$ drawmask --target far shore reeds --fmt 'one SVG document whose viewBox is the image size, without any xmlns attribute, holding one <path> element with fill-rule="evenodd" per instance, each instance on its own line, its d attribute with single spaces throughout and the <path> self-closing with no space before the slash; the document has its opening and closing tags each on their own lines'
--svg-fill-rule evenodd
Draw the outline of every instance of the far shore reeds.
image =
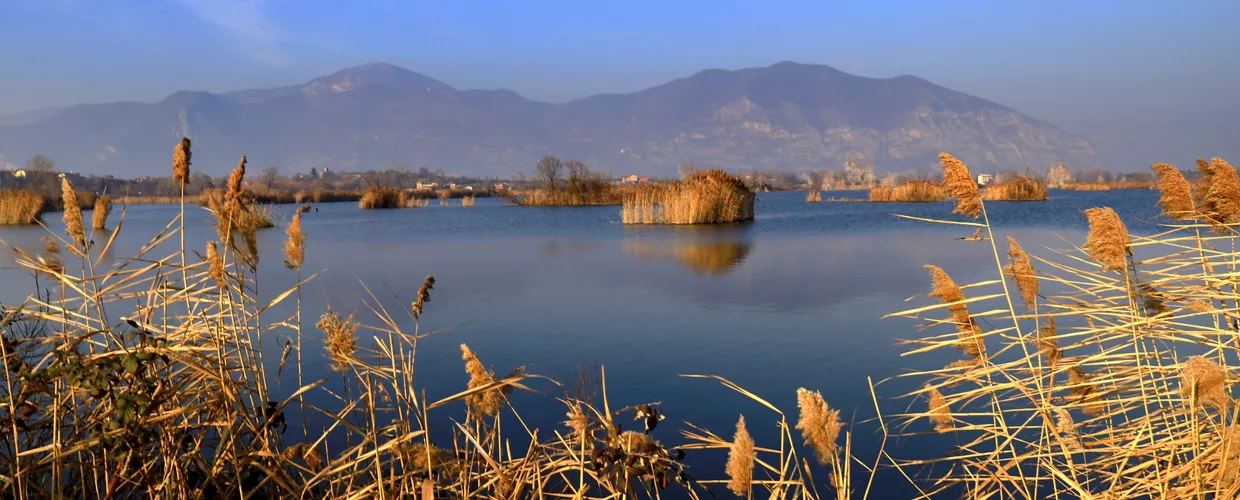
<svg viewBox="0 0 1240 500">
<path fill-rule="evenodd" d="M 29 190 L 23 189 L 1 189 L 0 194 L 0 225 L 28 225 L 37 223 L 42 215 L 46 210 L 46 199 Z"/>
<path fill-rule="evenodd" d="M 877 186 L 871 189 L 869 201 L 874 202 L 939 202 L 947 199 L 948 195 L 939 183 L 923 180 L 913 180 L 891 186 Z"/>
<path fill-rule="evenodd" d="M 1028 176 L 1016 176 L 999 183 L 986 185 L 981 190 L 982 199 L 989 201 L 1042 201 L 1048 198 L 1046 183 Z"/>
</svg>

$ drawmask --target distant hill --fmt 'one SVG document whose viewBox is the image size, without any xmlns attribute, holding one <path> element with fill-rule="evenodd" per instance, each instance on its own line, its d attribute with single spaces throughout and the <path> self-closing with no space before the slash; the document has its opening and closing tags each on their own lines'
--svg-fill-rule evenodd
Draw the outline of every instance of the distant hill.
<svg viewBox="0 0 1240 500">
<path fill-rule="evenodd" d="M 162 175 L 167 172 L 173 145 L 184 134 L 193 138 L 195 170 L 221 175 L 244 153 L 256 165 L 280 165 L 286 172 L 321 167 L 343 170 L 381 169 L 396 163 L 460 173 L 506 176 L 532 169 L 533 161 L 545 154 L 583 160 L 592 167 L 607 171 L 669 174 L 680 161 L 735 170 L 771 168 L 790 170 L 839 167 L 849 153 L 873 160 L 877 168 L 892 170 L 934 165 L 938 152 L 951 151 L 977 169 L 1047 167 L 1054 159 L 1085 168 L 1101 165 L 1091 144 L 1083 138 L 990 101 L 947 89 L 913 76 L 878 79 L 859 77 L 825 66 L 783 62 L 771 66 L 730 71 L 708 70 L 636 93 L 599 95 L 562 104 L 537 103 L 508 90 L 458 90 L 438 80 L 381 62 L 354 67 L 300 85 L 223 93 L 177 92 L 156 103 L 129 102 L 75 106 L 0 127 L 0 156 L 18 164 L 38 153 L 48 154 L 62 169 L 120 175 Z"/>
</svg>

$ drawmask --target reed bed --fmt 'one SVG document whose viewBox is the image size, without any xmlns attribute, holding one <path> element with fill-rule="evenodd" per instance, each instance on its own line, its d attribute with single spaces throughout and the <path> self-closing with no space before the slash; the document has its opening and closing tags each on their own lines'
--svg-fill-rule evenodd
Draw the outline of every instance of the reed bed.
<svg viewBox="0 0 1240 500">
<path fill-rule="evenodd" d="M 809 203 L 818 203 L 822 201 L 822 193 L 819 191 L 809 191 L 806 196 L 806 201 Z"/>
<path fill-rule="evenodd" d="M 1182 177 L 1158 166 L 1166 230 L 1151 236 L 1131 235 L 1116 212 L 1105 206 L 1084 211 L 1091 230 L 1083 246 L 1034 257 L 1010 237 L 1004 250 L 996 243 L 980 192 L 963 188 L 955 192 L 958 212 L 978 222 L 938 221 L 946 224 L 971 226 L 985 232 L 994 257 L 993 275 L 977 283 L 958 285 L 941 269 L 930 265 L 930 298 L 938 303 L 891 314 L 915 319 L 928 327 L 929 334 L 903 343 L 909 356 L 937 350 L 958 350 L 960 358 L 944 367 L 900 375 L 917 381 L 921 388 L 905 395 L 914 410 L 880 417 L 886 439 L 899 439 L 914 447 L 928 433 L 947 435 L 957 444 L 953 452 L 931 459 L 889 461 L 909 478 L 930 469 L 930 479 L 915 485 L 925 496 L 1029 498 L 1236 498 L 1240 491 L 1240 411 L 1231 389 L 1240 359 L 1235 318 L 1240 309 L 1240 291 L 1228 276 L 1236 270 L 1234 219 L 1201 210 L 1207 206 L 1240 206 L 1240 191 L 1226 187 L 1240 184 L 1234 169 L 1217 167 L 1202 198 L 1194 199 Z M 957 165 L 970 177 L 963 164 L 944 153 L 943 166 Z M 1207 199 L 1210 191 L 1233 200 Z"/>
<path fill-rule="evenodd" d="M 23 189 L 1 189 L 0 194 L 0 225 L 29 225 L 38 223 L 42 215 L 46 210 L 46 200 L 32 191 Z"/>
<path fill-rule="evenodd" d="M 476 198 L 473 196 L 470 196 L 461 198 L 461 207 L 471 207 L 475 206 L 476 202 Z"/>
<path fill-rule="evenodd" d="M 1045 183 L 1027 176 L 1016 176 L 1001 183 L 984 186 L 980 192 L 983 199 L 989 201 L 1043 201 L 1047 199 L 1047 187 Z"/>
<path fill-rule="evenodd" d="M 386 209 L 407 208 L 413 206 L 422 206 L 421 202 L 416 198 L 412 192 L 391 188 L 371 188 L 364 191 L 359 201 L 359 207 L 362 209 Z"/>
<path fill-rule="evenodd" d="M 114 198 L 114 203 L 122 205 L 157 204 L 180 204 L 183 199 L 185 203 L 190 204 L 206 205 L 205 198 L 201 195 L 187 195 L 183 198 L 178 196 L 169 196 L 121 195 Z"/>
<path fill-rule="evenodd" d="M 1087 183 L 1078 182 L 1070 183 L 1066 183 L 1061 189 L 1081 191 L 1106 191 L 1114 189 L 1156 189 L 1157 185 L 1153 182 L 1126 181 L 1098 182 Z"/>
<path fill-rule="evenodd" d="M 874 202 L 937 202 L 946 200 L 949 196 L 938 182 L 914 180 L 893 186 L 877 186 L 871 189 L 869 201 Z"/>
<path fill-rule="evenodd" d="M 102 195 L 97 197 L 94 203 L 92 211 L 92 229 L 106 229 L 107 220 L 111 212 L 112 201 L 107 195 Z"/>
<path fill-rule="evenodd" d="M 299 204 L 306 203 L 350 202 L 359 201 L 363 195 L 362 191 L 341 190 L 330 190 L 317 189 L 306 191 L 298 191 L 294 196 L 294 201 Z"/>
<path fill-rule="evenodd" d="M 622 219 L 623 224 L 707 224 L 730 223 L 753 220 L 755 195 L 739 178 L 720 170 L 708 170 L 694 173 L 685 180 L 639 187 L 625 194 L 623 202 Z"/>
<path fill-rule="evenodd" d="M 622 205 L 625 195 L 634 189 L 608 186 L 594 191 L 574 193 L 565 189 L 542 189 L 518 191 L 514 190 L 509 192 L 508 197 L 513 204 L 524 206 L 601 206 Z"/>
</svg>

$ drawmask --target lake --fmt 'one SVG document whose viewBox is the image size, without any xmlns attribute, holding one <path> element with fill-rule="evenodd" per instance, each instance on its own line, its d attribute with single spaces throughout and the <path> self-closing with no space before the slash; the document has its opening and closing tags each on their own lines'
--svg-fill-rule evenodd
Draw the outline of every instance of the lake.
<svg viewBox="0 0 1240 500">
<path fill-rule="evenodd" d="M 855 431 L 854 455 L 872 464 L 879 442 L 867 377 L 876 383 L 914 369 L 940 367 L 955 358 L 946 352 L 902 358 L 896 342 L 924 334 L 912 319 L 880 319 L 887 313 L 926 304 L 930 281 L 923 264 L 939 265 L 961 284 L 997 278 L 990 243 L 960 240 L 973 230 L 896 218 L 892 213 L 948 219 L 952 204 L 805 203 L 804 193 L 761 193 L 753 223 L 722 227 L 627 227 L 619 223 L 620 207 L 514 207 L 496 199 L 479 199 L 477 205 L 363 212 L 353 203 L 321 204 L 302 218 L 308 242 L 303 274 L 320 273 L 303 289 L 308 379 L 329 374 L 314 321 L 327 305 L 373 324 L 363 283 L 390 307 L 407 306 L 427 274 L 438 280 L 423 319 L 422 331 L 452 328 L 419 343 L 417 382 L 432 400 L 454 394 L 466 386 L 458 344 L 466 343 L 501 375 L 526 364 L 530 372 L 570 380 L 577 366 L 606 366 L 606 387 L 612 408 L 658 400 L 669 417 L 654 434 L 665 445 L 682 442 L 677 430 L 685 420 L 730 437 L 738 414 L 744 414 L 759 445 L 775 445 L 776 414 L 712 381 L 680 377 L 681 373 L 723 376 L 774 403 L 795 419 L 797 387 L 819 390 Z M 1035 256 L 1083 244 L 1087 225 L 1081 210 L 1096 206 L 1114 207 L 1135 234 L 1155 231 L 1157 190 L 1119 190 L 1104 192 L 1053 191 L 1047 202 L 987 202 L 1002 254 L 1010 234 Z M 176 205 L 129 206 L 113 256 L 129 256 L 177 215 Z M 260 232 L 260 294 L 268 298 L 295 284 L 296 276 L 282 265 L 282 229 Z M 547 394 L 518 393 L 513 402 L 527 421 L 546 428 L 566 419 L 552 385 L 534 385 Z M 30 274 L 16 268 L 8 245 L 0 253 L 0 304 L 18 304 L 33 290 Z M 917 387 L 915 380 L 895 379 L 876 386 L 885 413 L 925 403 L 897 397 Z M 42 227 L 0 227 L 0 239 L 34 254 L 41 250 Z M 199 251 L 213 234 L 204 209 L 188 208 L 187 244 Z M 722 478 L 724 453 L 688 458 L 697 478 Z M 871 493 L 876 498 L 906 495 L 907 487 L 888 470 Z M 904 459 L 934 453 L 922 441 L 889 444 L 889 452 Z M 266 337 L 267 361 L 278 359 L 282 331 Z M 53 231 L 63 227 L 58 213 L 45 217 Z M 854 193 L 824 193 L 824 198 L 864 196 Z M 294 206 L 276 207 L 286 222 Z M 280 391 L 296 389 L 286 373 Z M 854 466 L 862 488 L 868 474 Z"/>
</svg>

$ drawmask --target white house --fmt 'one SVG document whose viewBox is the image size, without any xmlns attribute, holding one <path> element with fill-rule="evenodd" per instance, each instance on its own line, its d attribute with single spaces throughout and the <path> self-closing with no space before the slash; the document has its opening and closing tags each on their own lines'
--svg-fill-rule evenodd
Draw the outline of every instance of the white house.
<svg viewBox="0 0 1240 500">
<path fill-rule="evenodd" d="M 977 177 L 977 183 L 980 185 L 987 185 L 993 183 L 995 179 L 995 175 L 987 173 L 988 174 L 979 174 Z"/>
</svg>

